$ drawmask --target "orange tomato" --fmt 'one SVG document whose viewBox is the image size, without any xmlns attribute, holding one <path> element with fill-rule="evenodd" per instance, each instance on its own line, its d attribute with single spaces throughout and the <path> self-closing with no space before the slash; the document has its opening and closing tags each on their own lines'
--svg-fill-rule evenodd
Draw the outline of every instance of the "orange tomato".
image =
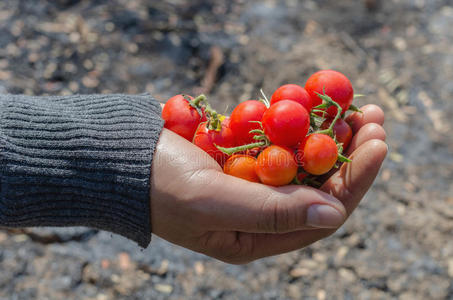
<svg viewBox="0 0 453 300">
<path fill-rule="evenodd" d="M 299 149 L 299 153 L 302 153 L 302 165 L 305 171 L 311 174 L 316 175 L 322 175 L 326 173 L 331 170 L 334 166 L 338 158 L 338 150 L 337 146 L 335 142 L 330 136 L 323 134 L 311 134 L 306 140 L 306 142 L 302 144 Z"/>
<path fill-rule="evenodd" d="M 256 162 L 256 158 L 248 155 L 232 155 L 227 161 L 224 166 L 224 173 L 233 176 L 247 180 L 253 182 L 260 182 L 255 170 Z"/>
<path fill-rule="evenodd" d="M 257 174 L 262 183 L 273 186 L 281 186 L 289 184 L 296 177 L 298 168 L 294 155 L 288 148 L 275 145 L 272 145 L 265 149 L 257 158 L 256 171 Z"/>
</svg>

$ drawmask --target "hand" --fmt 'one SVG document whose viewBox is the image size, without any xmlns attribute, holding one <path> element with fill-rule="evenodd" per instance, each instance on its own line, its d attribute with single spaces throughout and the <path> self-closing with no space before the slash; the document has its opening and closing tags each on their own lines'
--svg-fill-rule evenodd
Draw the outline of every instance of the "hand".
<svg viewBox="0 0 453 300">
<path fill-rule="evenodd" d="M 173 243 L 229 263 L 246 263 L 256 259 L 300 249 L 332 234 L 341 226 L 358 204 L 373 182 L 386 155 L 385 132 L 381 126 L 384 121 L 384 114 L 380 108 L 374 105 L 362 106 L 363 114 L 355 113 L 348 117 L 355 135 L 348 150 L 353 162 L 344 165 L 328 178 L 320 190 L 299 186 L 288 186 L 276 188 L 249 182 L 224 174 L 218 164 L 202 150 L 168 130 L 164 129 L 159 140 L 153 161 L 151 180 L 151 216 L 153 233 Z"/>
</svg>

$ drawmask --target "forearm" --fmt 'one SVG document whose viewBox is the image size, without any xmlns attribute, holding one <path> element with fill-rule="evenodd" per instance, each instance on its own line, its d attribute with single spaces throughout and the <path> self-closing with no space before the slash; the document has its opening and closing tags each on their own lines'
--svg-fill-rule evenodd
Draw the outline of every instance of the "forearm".
<svg viewBox="0 0 453 300">
<path fill-rule="evenodd" d="M 160 104 L 149 96 L 107 95 L 52 97 L 36 97 L 1 95 L 0 100 L 0 144 L 1 154 L 0 226 L 11 227 L 42 226 L 89 226 L 117 233 L 134 240 L 144 247 L 148 245 L 151 236 L 149 195 L 150 189 L 150 173 L 153 154 L 163 125 L 160 115 Z"/>
</svg>

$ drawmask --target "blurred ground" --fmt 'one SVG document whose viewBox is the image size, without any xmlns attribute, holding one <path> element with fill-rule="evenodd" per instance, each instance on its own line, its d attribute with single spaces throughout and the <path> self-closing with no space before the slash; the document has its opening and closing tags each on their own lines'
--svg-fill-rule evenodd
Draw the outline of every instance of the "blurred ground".
<svg viewBox="0 0 453 300">
<path fill-rule="evenodd" d="M 155 238 L 149 248 L 143 251 L 121 237 L 82 228 L 55 230 L 0 231 L 0 299 L 369 299 L 453 299 L 453 138 L 452 131 L 453 101 L 453 0 L 381 0 L 382 7 L 373 7 L 373 1 L 368 1 L 369 9 L 356 0 L 282 1 L 229 1 L 61 0 L 51 1 L 1 0 L 0 5 L 0 92 L 33 94 L 110 93 L 150 93 L 163 101 L 178 93 L 208 92 L 219 111 L 229 111 L 234 104 L 249 98 L 256 98 L 261 87 L 269 94 L 282 83 L 304 83 L 308 75 L 319 69 L 332 68 L 344 72 L 352 79 L 357 92 L 368 95 L 358 103 L 377 103 L 386 110 L 388 138 L 391 151 L 380 177 L 361 205 L 345 226 L 332 237 L 303 250 L 241 266 L 230 266 L 174 246 Z"/>
</svg>

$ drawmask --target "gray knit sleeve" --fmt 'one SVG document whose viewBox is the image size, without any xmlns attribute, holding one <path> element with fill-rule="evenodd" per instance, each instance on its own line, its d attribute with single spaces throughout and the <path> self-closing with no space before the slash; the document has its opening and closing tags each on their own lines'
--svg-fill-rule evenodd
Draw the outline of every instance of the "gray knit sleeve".
<svg viewBox="0 0 453 300">
<path fill-rule="evenodd" d="M 153 154 L 163 126 L 159 103 L 148 95 L 86 95 L 51 97 L 37 97 L 6 95 L 0 95 L 0 226 L 8 227 L 55 226 L 86 226 L 117 233 L 135 241 L 142 247 L 146 247 L 151 240 L 150 215 L 150 176 Z"/>
</svg>

